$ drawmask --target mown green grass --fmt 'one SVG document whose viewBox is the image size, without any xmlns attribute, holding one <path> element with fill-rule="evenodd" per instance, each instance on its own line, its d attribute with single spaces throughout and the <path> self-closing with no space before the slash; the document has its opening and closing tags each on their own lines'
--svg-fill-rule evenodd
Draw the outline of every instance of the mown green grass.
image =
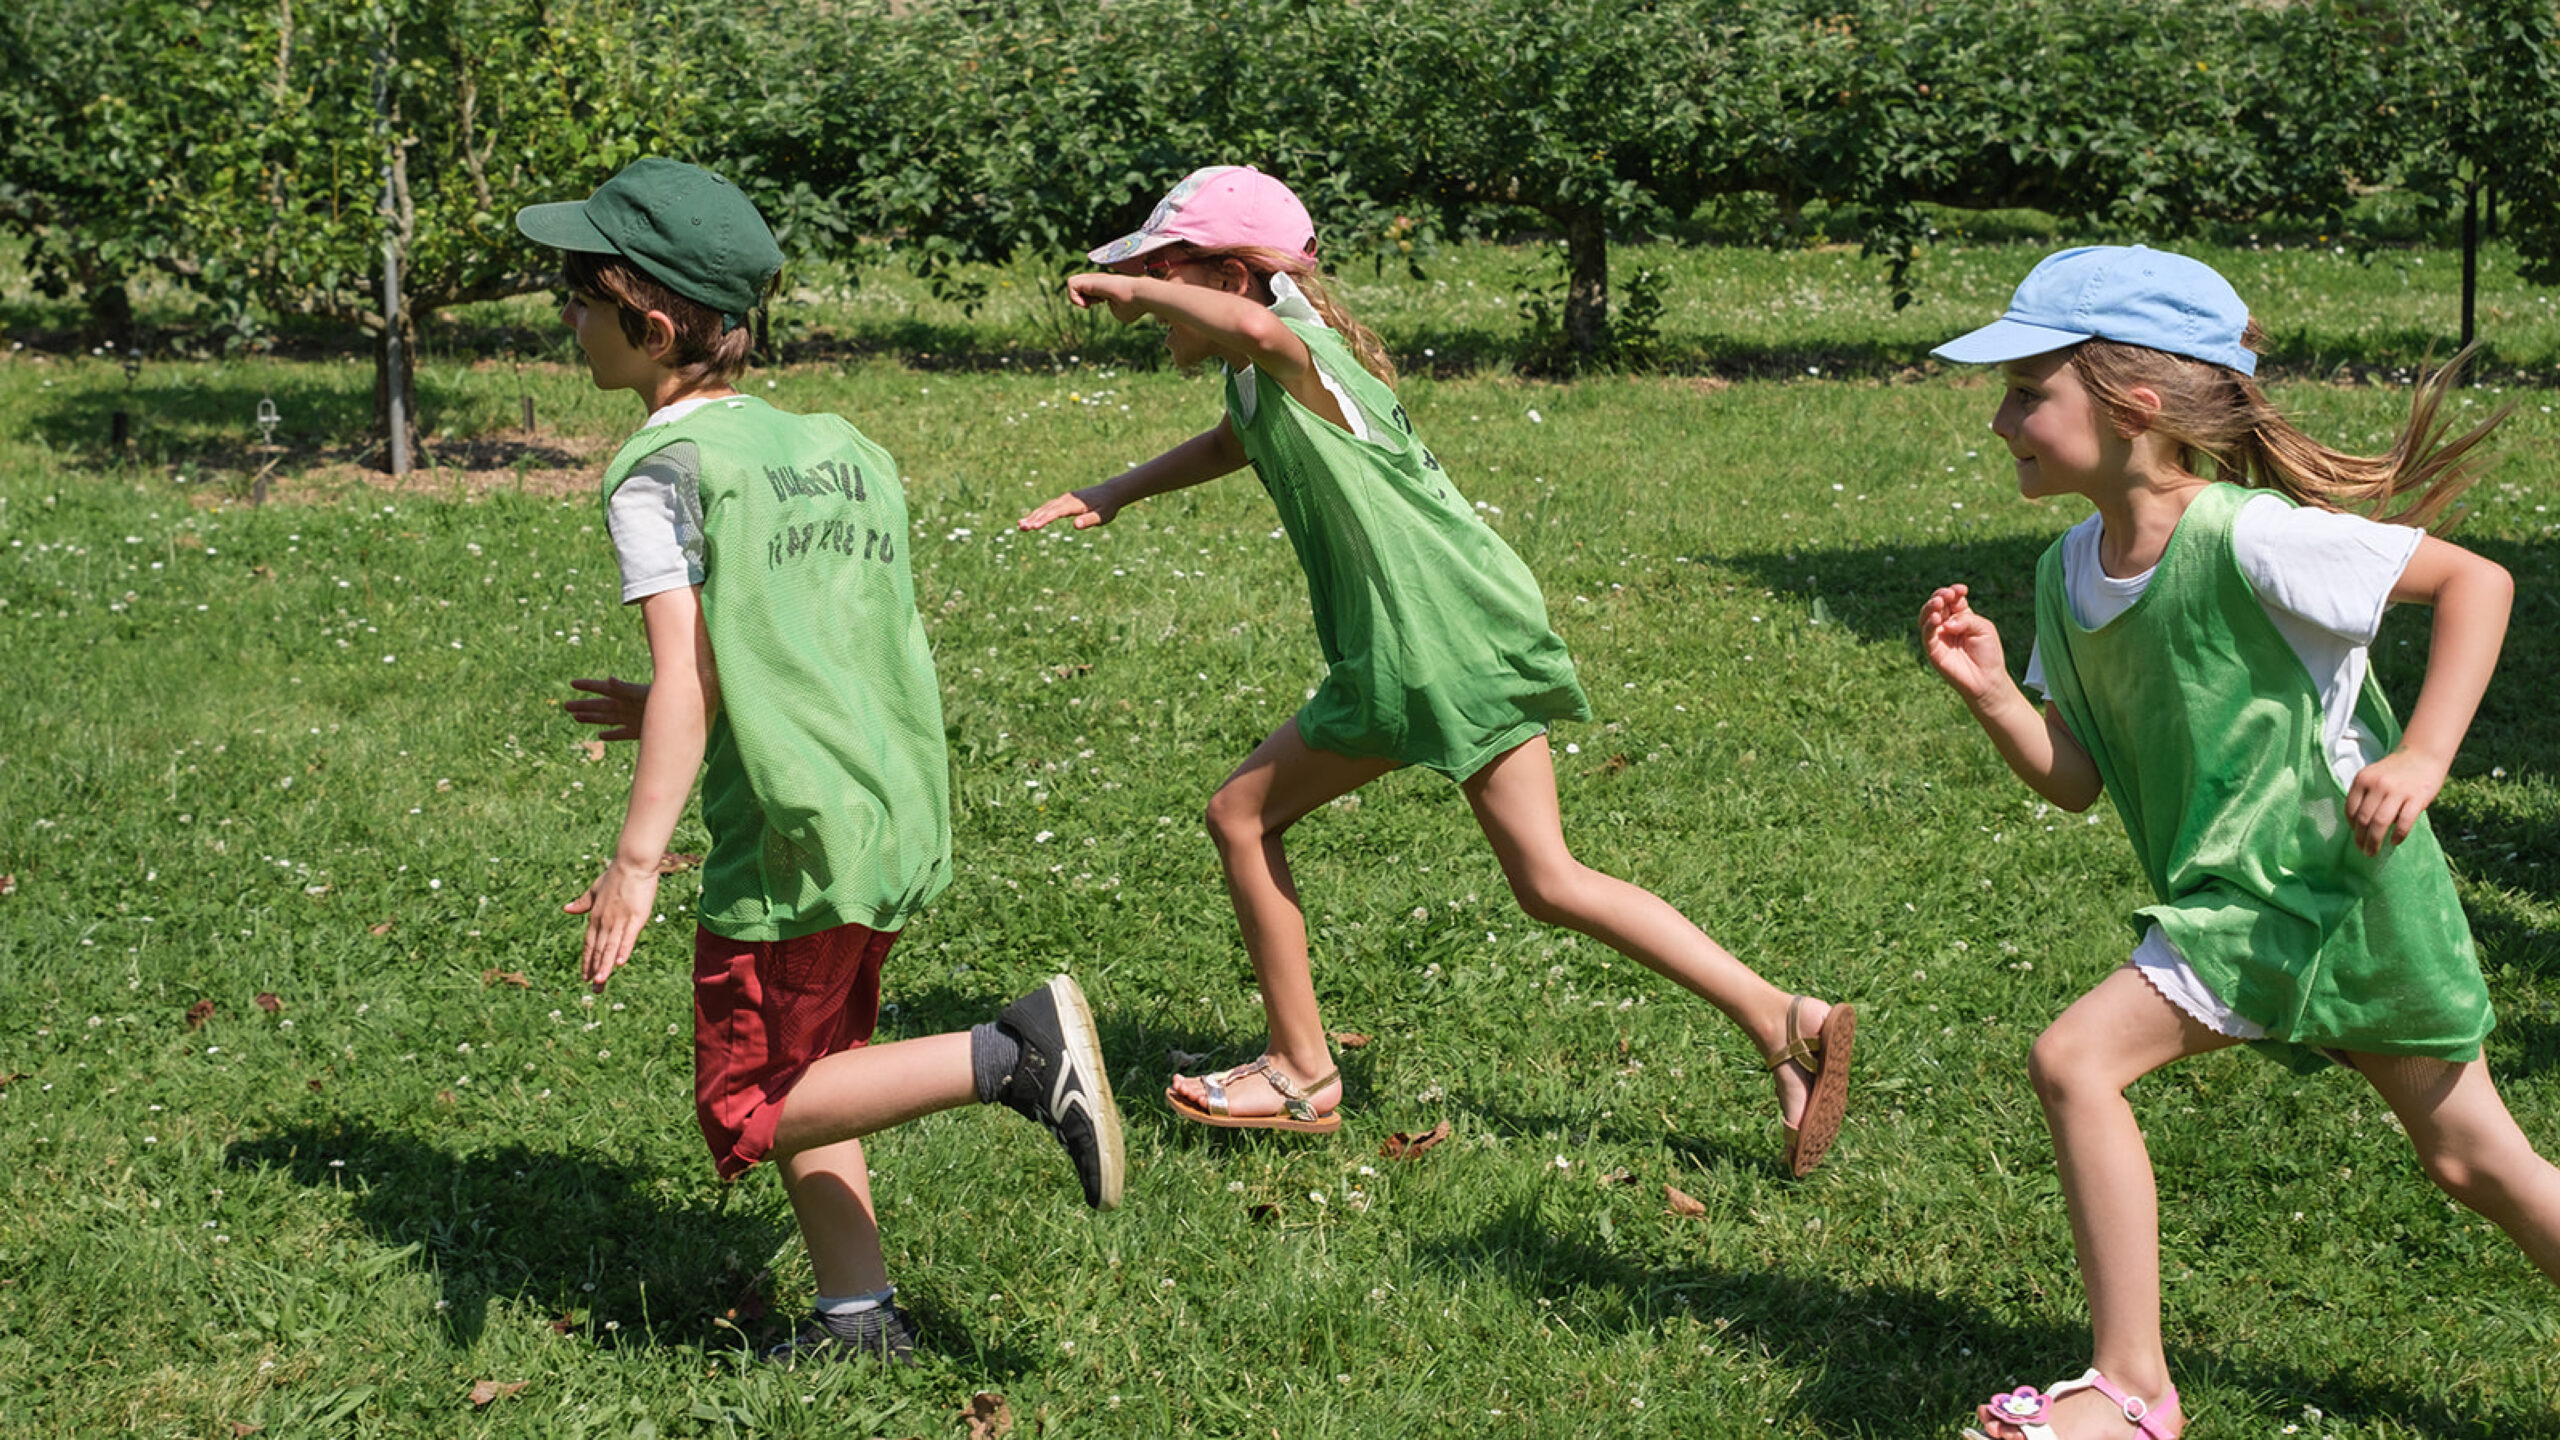
<svg viewBox="0 0 2560 1440">
<path fill-rule="evenodd" d="M 1424 436 L 1543 581 L 1599 716 L 1557 736 L 1567 834 L 1585 859 L 1661 892 L 1781 982 L 1858 1000 L 1864 1011 L 1851 1123 L 1831 1163 L 1798 1184 L 1781 1178 L 1774 1108 L 1748 1049 L 1707 1010 L 1627 962 L 1520 917 L 1452 787 L 1397 775 L 1306 823 L 1293 838 L 1330 1026 L 1375 1037 L 1346 1055 L 1348 1125 L 1318 1142 L 1177 1128 L 1156 1102 L 1169 1050 L 1242 1058 L 1260 1034 L 1250 980 L 1197 814 L 1227 769 L 1291 710 L 1318 674 L 1301 584 L 1266 502 L 1243 476 L 1135 509 L 1106 531 L 1020 537 L 1010 521 L 1037 498 L 1111 472 L 1210 422 L 1212 387 L 1133 364 L 1037 354 L 1028 322 L 993 316 L 982 370 L 910 367 L 852 305 L 821 307 L 819 325 L 880 341 L 753 376 L 780 404 L 842 409 L 900 457 L 916 519 L 911 552 L 945 687 L 955 772 L 958 883 L 900 944 L 886 1034 L 931 1033 L 981 1018 L 1041 974 L 1071 969 L 1098 1006 L 1130 1124 L 1128 1208 L 1092 1217 L 1047 1142 L 1003 1113 L 951 1113 L 872 1147 L 892 1268 L 932 1356 L 916 1373 L 784 1373 L 729 1362 L 804 1304 L 808 1279 L 777 1185 L 712 1179 L 686 1105 L 688 881 L 670 883 L 666 923 L 590 1005 L 574 976 L 576 922 L 559 914 L 612 842 L 629 755 L 591 762 L 558 708 L 571 676 L 645 669 L 590 501 L 438 469 L 395 493 L 312 463 L 361 419 L 369 374 L 347 361 L 153 362 L 132 394 L 102 362 L 18 354 L 0 365 L 0 1434 L 943 1435 L 972 1390 L 1000 1392 L 1040 1434 L 1942 1436 L 1992 1389 L 2077 1373 L 2087 1333 L 2049 1146 L 2022 1071 L 2028 1041 L 2072 997 L 2121 959 L 2140 882 L 2106 814 L 2049 812 L 2009 777 L 1911 649 L 1911 616 L 1935 584 L 1962 578 L 2014 638 L 2035 551 L 2079 512 L 2017 501 L 1972 378 L 1596 378 L 1566 386 L 1419 365 L 1401 391 Z M 2560 1434 L 2553 1294 L 2519 1254 L 2417 1175 L 2386 1111 L 2350 1078 L 2293 1076 L 2246 1055 L 2219 1055 L 2135 1090 L 2162 1174 L 2172 1357 L 2200 1433 L 2346 1437 Z M 2480 394 L 2522 400 L 2462 537 L 2520 581 L 2508 660 L 2435 817 L 2455 859 L 2503 1023 L 2489 1045 L 2513 1108 L 2547 1153 L 2560 1148 L 2560 729 L 2549 704 L 2556 438 L 2547 389 Z M 520 384 L 538 398 L 535 469 L 573 471 L 637 417 L 534 354 L 515 370 L 430 354 L 430 426 L 491 435 L 515 422 Z M 1737 288 L 1721 322 L 1769 352 L 1913 353 L 1992 309 L 2033 253 L 2010 249 L 1933 326 Z M 252 510 L 235 456 L 262 393 L 283 391 L 296 415 L 286 501 Z M 2388 429 L 2405 397 L 2384 385 L 2291 382 L 2279 396 L 2349 441 Z M 1411 341 L 1486 325 L 1434 291 L 1355 298 Z M 2404 705 L 2421 675 L 2422 614 L 2396 616 L 2377 668 Z M 2416 357 L 2355 338 L 2367 295 L 2315 329 L 2385 371 Z M 120 469 L 96 448 L 120 404 L 142 414 L 146 460 Z M 1423 1161 L 1377 1154 L 1389 1133 L 1450 1120 L 1455 1137 Z M 1664 1185 L 1703 1201 L 1698 1220 L 1664 1214 Z M 477 1411 L 473 1383 L 527 1383 Z"/>
</svg>

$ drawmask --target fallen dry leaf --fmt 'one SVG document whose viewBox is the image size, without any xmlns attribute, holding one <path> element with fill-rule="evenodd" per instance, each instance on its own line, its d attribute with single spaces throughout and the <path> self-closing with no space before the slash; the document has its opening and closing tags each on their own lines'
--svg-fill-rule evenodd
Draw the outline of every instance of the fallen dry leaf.
<svg viewBox="0 0 2560 1440">
<path fill-rule="evenodd" d="M 482 1380 L 475 1383 L 470 1392 L 470 1402 L 475 1407 L 484 1407 L 499 1399 L 511 1396 L 526 1388 L 529 1382 L 516 1382 L 502 1383 L 489 1380 Z"/>
<path fill-rule="evenodd" d="M 265 565 L 258 565 L 251 567 L 250 573 L 263 581 L 273 583 L 276 579 L 276 573 L 272 567 Z"/>
<path fill-rule="evenodd" d="M 369 927 L 369 933 L 374 936 L 381 936 L 390 932 L 394 925 L 394 919 L 387 918 L 383 921 Z"/>
<path fill-rule="evenodd" d="M 263 1432 L 263 1427 L 242 1422 L 235 1421 L 230 1424 L 235 1439 Z"/>
<path fill-rule="evenodd" d="M 452 1090 L 444 1089 L 437 1092 L 435 1098 L 438 1103 L 449 1107 L 456 1104 L 457 1098 Z"/>
<path fill-rule="evenodd" d="M 29 1072 L 11 1072 L 5 1075 L 0 1075 L 0 1089 L 4 1089 L 8 1086 L 33 1077 Z"/>
<path fill-rule="evenodd" d="M 599 762 L 604 759 L 608 751 L 608 745 L 602 740 L 588 739 L 581 742 L 581 747 L 589 764 Z"/>
<path fill-rule="evenodd" d="M 564 1315 L 549 1322 L 549 1326 L 555 1333 L 564 1334 L 572 1333 L 576 1326 L 576 1321 L 574 1317 L 569 1315 Z"/>
<path fill-rule="evenodd" d="M 657 873 L 661 875 L 679 874 L 692 869 L 702 864 L 703 856 L 699 854 L 676 852 L 671 852 L 663 855 L 657 867 Z"/>
<path fill-rule="evenodd" d="M 216 1003 L 209 999 L 200 999 L 192 1004 L 185 1013 L 186 1026 L 191 1030 L 200 1029 L 216 1012 Z"/>
<path fill-rule="evenodd" d="M 1052 667 L 1052 672 L 1062 678 L 1070 678 L 1088 673 L 1094 668 L 1089 662 L 1082 664 L 1064 664 Z"/>
<path fill-rule="evenodd" d="M 307 1082 L 308 1089 L 316 1094 L 324 1089 L 324 1080 L 314 1077 Z"/>
<path fill-rule="evenodd" d="M 1429 1131 L 1416 1135 L 1405 1132 L 1395 1132 L 1381 1145 L 1380 1154 L 1386 1158 L 1400 1160 L 1412 1160 L 1447 1139 L 1452 1132 L 1451 1124 L 1444 1118 Z"/>
<path fill-rule="evenodd" d="M 484 988 L 504 984 L 511 985 L 518 988 L 530 988 L 530 980 L 520 972 L 501 971 L 493 967 L 484 970 L 482 978 Z"/>
<path fill-rule="evenodd" d="M 1371 1044 L 1372 1038 L 1369 1034 L 1355 1032 L 1330 1032 L 1330 1039 L 1337 1045 L 1345 1049 L 1359 1049 Z"/>
<path fill-rule="evenodd" d="M 17 890 L 17 878 L 12 874 L 0 874 L 0 896 L 7 896 L 14 895 Z"/>
<path fill-rule="evenodd" d="M 259 992 L 254 998 L 254 1003 L 262 1010 L 270 1014 L 277 1013 L 281 1008 L 280 998 L 272 992 Z"/>
<path fill-rule="evenodd" d="M 1707 1212 L 1703 1203 L 1667 1183 L 1664 1187 L 1668 1213 L 1689 1218 L 1703 1218 Z"/>
<path fill-rule="evenodd" d="M 1623 1185 L 1636 1183 L 1636 1176 L 1629 1170 L 1622 1168 L 1608 1172 L 1597 1179 L 1600 1185 Z"/>
<path fill-rule="evenodd" d="M 968 1427 L 969 1440 L 1001 1440 L 1013 1427 L 1013 1419 L 1006 1401 L 995 1392 L 981 1391 L 972 1395 L 959 1417 Z"/>
</svg>

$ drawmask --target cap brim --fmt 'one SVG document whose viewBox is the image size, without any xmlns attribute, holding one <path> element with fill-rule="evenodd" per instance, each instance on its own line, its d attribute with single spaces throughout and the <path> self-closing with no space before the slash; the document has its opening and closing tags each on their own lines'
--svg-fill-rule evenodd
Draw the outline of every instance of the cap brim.
<svg viewBox="0 0 2560 1440">
<path fill-rule="evenodd" d="M 1098 265 L 1115 265 L 1179 242 L 1180 236 L 1162 232 L 1154 232 L 1141 229 L 1087 252 L 1089 260 Z"/>
<path fill-rule="evenodd" d="M 617 254 L 622 253 L 585 214 L 585 201 L 548 203 L 523 207 L 516 213 L 515 222 L 520 232 L 537 243 L 555 249 L 592 253 Z"/>
<path fill-rule="evenodd" d="M 2055 329 L 2003 318 L 1933 349 L 1930 354 L 1952 362 L 1968 364 L 1998 364 L 2045 354 L 2090 340 L 2089 334 Z"/>
</svg>

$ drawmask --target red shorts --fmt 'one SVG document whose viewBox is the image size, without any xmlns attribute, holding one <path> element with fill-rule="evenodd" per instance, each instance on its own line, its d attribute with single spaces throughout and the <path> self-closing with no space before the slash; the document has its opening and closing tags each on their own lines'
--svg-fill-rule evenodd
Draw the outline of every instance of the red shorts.
<svg viewBox="0 0 2560 1440">
<path fill-rule="evenodd" d="M 882 964 L 897 935 L 850 924 L 777 943 L 731 940 L 697 927 L 694 968 L 697 1119 L 722 1178 L 740 1175 L 771 1150 L 784 1098 L 812 1062 L 829 1054 L 867 1044 L 878 1021 Z"/>
</svg>

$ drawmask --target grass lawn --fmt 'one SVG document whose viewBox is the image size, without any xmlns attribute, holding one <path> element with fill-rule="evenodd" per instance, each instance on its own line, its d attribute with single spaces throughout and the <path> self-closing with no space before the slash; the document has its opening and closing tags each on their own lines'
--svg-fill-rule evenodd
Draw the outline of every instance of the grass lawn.
<svg viewBox="0 0 2560 1440">
<path fill-rule="evenodd" d="M 2023 655 L 2034 556 L 2080 509 L 2016 499 L 1980 376 L 1910 373 L 1927 346 L 1993 313 L 2036 249 L 1934 251 L 1921 305 L 1896 317 L 1853 254 L 1679 254 L 1662 330 L 1684 373 L 1545 384 L 1503 374 L 1519 252 L 1467 251 L 1351 290 L 1414 371 L 1399 393 L 1450 473 L 1537 572 L 1599 714 L 1555 735 L 1567 835 L 1584 860 L 1654 888 L 1773 979 L 1862 1004 L 1857 1088 L 1843 1141 L 1816 1177 L 1785 1180 L 1766 1078 L 1720 1018 L 1612 953 L 1521 917 L 1453 786 L 1390 776 L 1293 835 L 1329 1026 L 1352 1033 L 1344 1133 L 1318 1142 L 1180 1128 L 1156 1099 L 1176 1051 L 1252 1055 L 1259 1012 L 1198 812 L 1212 787 L 1318 678 L 1301 580 L 1260 489 L 1244 476 L 1142 505 L 1103 531 L 1020 537 L 1010 523 L 1036 500 L 1139 461 L 1215 419 L 1214 385 L 1156 368 L 1144 338 L 1076 328 L 1021 271 L 973 318 L 890 277 L 818 281 L 785 332 L 800 358 L 746 382 L 787 408 L 844 410 L 905 466 L 918 590 L 947 689 L 959 880 L 891 957 L 886 1037 L 965 1025 L 1056 968 L 1075 972 L 1096 1002 L 1131 1132 L 1129 1205 L 1094 1217 L 1046 1138 L 1002 1111 L 946 1113 L 877 1139 L 871 1153 L 891 1268 L 932 1352 L 918 1370 L 781 1372 L 735 1360 L 793 1323 L 809 1280 L 778 1184 L 714 1180 L 688 1109 L 688 879 L 607 995 L 577 984 L 575 897 L 615 837 L 631 754 L 590 755 L 560 709 L 569 677 L 646 670 L 588 485 L 634 408 L 588 390 L 530 303 L 468 316 L 422 376 L 436 463 L 395 491 L 356 478 L 369 361 L 152 359 L 132 386 L 109 360 L 27 348 L 0 361 L 0 1362 L 0 1435 L 957 1435 L 972 1392 L 1000 1393 L 1021 1435 L 1945 1436 L 1992 1390 L 2076 1374 L 2088 1356 L 2084 1301 L 2024 1055 L 2038 1029 L 2124 956 L 2141 884 L 2112 813 L 2054 813 L 2017 784 L 1914 652 L 1911 622 L 1931 586 L 1963 578 Z M 2162 1178 L 2168 1338 L 2197 1435 L 2560 1435 L 2560 1303 L 2514 1246 L 2434 1191 L 2369 1088 L 2223 1053 L 2134 1090 Z M 2522 403 L 2458 538 L 2513 569 L 2520 593 L 2501 676 L 2435 811 L 2502 1019 L 2489 1048 L 2511 1106 L 2545 1153 L 2560 1153 L 2560 600 L 2559 373 L 2551 295 L 2493 277 L 2493 380 L 2469 404 Z M 2406 407 L 2391 378 L 2451 328 L 2451 256 L 2295 250 L 2217 253 L 2286 341 L 2278 393 L 2324 437 L 2365 444 Z M 2423 673 L 2425 614 L 2401 613 L 2374 652 L 2404 711 Z M 270 503 L 250 505 L 260 398 L 286 412 Z M 1450 1141 L 1401 1164 L 1380 1143 L 1447 1120 Z M 41 329 L 61 314 L 0 287 L 0 318 Z M 133 464 L 102 452 L 116 408 L 139 417 Z"/>
</svg>

